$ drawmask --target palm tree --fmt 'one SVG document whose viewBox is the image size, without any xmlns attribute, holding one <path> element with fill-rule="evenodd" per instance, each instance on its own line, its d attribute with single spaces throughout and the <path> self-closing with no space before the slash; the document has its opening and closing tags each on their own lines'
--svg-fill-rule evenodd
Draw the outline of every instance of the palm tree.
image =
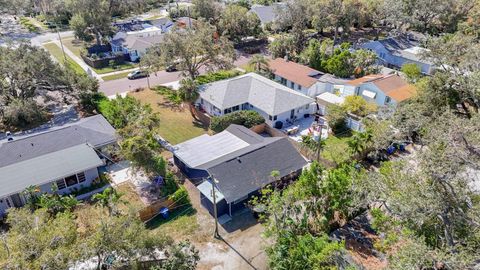
<svg viewBox="0 0 480 270">
<path fill-rule="evenodd" d="M 117 215 L 118 212 L 116 207 L 119 203 L 123 203 L 124 202 L 120 199 L 122 198 L 123 194 L 119 193 L 114 189 L 109 187 L 105 189 L 102 193 L 98 193 L 92 196 L 92 200 L 96 202 L 99 205 L 103 207 L 108 209 L 108 213 L 112 216 Z"/>
<path fill-rule="evenodd" d="M 302 138 L 301 145 L 311 150 L 316 153 L 316 156 L 318 162 L 320 159 L 320 152 L 322 148 L 325 144 L 325 141 L 321 139 L 321 133 L 317 141 L 311 136 L 302 136 Z"/>
<path fill-rule="evenodd" d="M 351 153 L 360 157 L 362 157 L 367 149 L 369 145 L 372 141 L 373 136 L 371 130 L 367 130 L 363 132 L 358 132 L 353 135 L 351 139 L 347 142 Z"/>
<path fill-rule="evenodd" d="M 37 205 L 38 207 L 46 209 L 49 214 L 53 217 L 58 213 L 66 211 L 72 211 L 80 202 L 74 197 L 70 195 L 68 196 L 63 196 L 56 194 L 42 194 L 39 198 Z"/>
<path fill-rule="evenodd" d="M 258 73 L 267 73 L 271 70 L 269 68 L 269 64 L 268 60 L 262 55 L 260 54 L 256 54 L 249 60 L 248 65 L 251 67 L 253 67 L 254 71 Z"/>
<path fill-rule="evenodd" d="M 189 79 L 190 78 L 185 78 L 180 81 L 180 87 L 179 91 L 184 102 L 191 103 L 195 101 L 198 97 L 198 86 L 195 80 Z"/>
<path fill-rule="evenodd" d="M 37 209 L 38 206 L 37 205 L 39 201 L 39 194 L 40 190 L 38 186 L 32 185 L 31 185 L 24 190 L 23 193 L 26 199 L 26 204 L 28 207 L 32 212 Z"/>
</svg>

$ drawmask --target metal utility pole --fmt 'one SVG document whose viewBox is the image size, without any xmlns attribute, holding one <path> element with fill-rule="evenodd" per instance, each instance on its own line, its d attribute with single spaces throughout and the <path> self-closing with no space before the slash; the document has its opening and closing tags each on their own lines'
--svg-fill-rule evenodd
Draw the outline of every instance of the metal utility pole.
<svg viewBox="0 0 480 270">
<path fill-rule="evenodd" d="M 150 85 L 149 76 L 151 74 L 147 74 L 147 78 L 146 76 L 147 80 L 147 84 L 149 89 L 151 89 Z"/>
<path fill-rule="evenodd" d="M 320 161 L 320 152 L 321 148 L 322 134 L 322 128 L 323 120 L 321 123 L 320 121 L 318 122 L 319 126 L 319 137 L 317 143 L 317 161 Z"/>
<path fill-rule="evenodd" d="M 58 27 L 59 29 L 58 24 L 56 24 L 56 29 L 58 36 L 61 46 L 62 51 L 64 58 L 64 62 L 67 63 L 67 60 L 63 44 L 60 33 L 59 32 Z"/>
<path fill-rule="evenodd" d="M 214 209 L 215 228 L 214 231 L 214 238 L 220 238 L 220 236 L 218 230 L 218 219 L 217 210 L 216 199 L 215 184 L 216 180 L 215 179 L 210 177 L 209 180 L 211 180 L 212 188 L 212 194 Z"/>
</svg>

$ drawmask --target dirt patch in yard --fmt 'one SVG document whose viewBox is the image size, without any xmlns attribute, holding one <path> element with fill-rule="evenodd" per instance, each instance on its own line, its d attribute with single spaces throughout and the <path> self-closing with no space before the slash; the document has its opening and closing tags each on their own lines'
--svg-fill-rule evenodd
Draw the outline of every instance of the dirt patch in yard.
<svg viewBox="0 0 480 270">
<path fill-rule="evenodd" d="M 196 216 L 196 220 L 199 225 L 198 229 L 190 239 L 200 251 L 200 261 L 197 269 L 212 269 L 217 270 L 226 269 L 267 269 L 267 259 L 264 250 L 266 243 L 265 239 L 261 236 L 264 230 L 263 226 L 257 222 L 249 212 L 245 212 L 234 217 L 233 223 L 231 222 L 228 229 L 230 233 L 223 227 L 219 225 L 219 229 L 222 239 L 217 239 L 213 238 L 214 226 L 214 219 L 200 204 L 200 197 L 199 192 L 191 182 L 186 181 L 184 185 L 188 190 L 193 207 L 197 210 Z"/>
</svg>

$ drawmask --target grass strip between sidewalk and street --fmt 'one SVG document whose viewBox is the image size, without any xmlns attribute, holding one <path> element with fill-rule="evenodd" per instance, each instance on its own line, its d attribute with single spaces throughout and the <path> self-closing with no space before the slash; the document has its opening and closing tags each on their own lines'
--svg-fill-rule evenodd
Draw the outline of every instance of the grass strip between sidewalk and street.
<svg viewBox="0 0 480 270">
<path fill-rule="evenodd" d="M 66 62 L 63 53 L 60 47 L 56 44 L 52 42 L 49 43 L 43 44 L 43 46 L 60 64 L 72 69 L 76 72 L 80 74 L 85 74 L 85 72 L 80 65 L 67 55 L 65 55 L 66 57 Z"/>
<path fill-rule="evenodd" d="M 131 71 L 128 71 L 124 72 L 111 75 L 102 76 L 102 79 L 105 81 L 117 80 L 118 79 L 126 78 L 127 76 L 130 72 Z"/>
</svg>

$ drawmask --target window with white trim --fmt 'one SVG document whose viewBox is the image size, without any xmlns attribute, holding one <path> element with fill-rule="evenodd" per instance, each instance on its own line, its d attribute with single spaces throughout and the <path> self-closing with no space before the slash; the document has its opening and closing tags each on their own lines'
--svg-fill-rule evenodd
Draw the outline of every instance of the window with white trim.
<svg viewBox="0 0 480 270">
<path fill-rule="evenodd" d="M 77 179 L 79 183 L 81 183 L 85 181 L 86 180 L 85 173 L 83 172 L 77 174 Z"/>
<path fill-rule="evenodd" d="M 56 183 L 57 186 L 59 190 L 61 190 L 67 187 L 66 186 L 64 179 L 59 179 L 61 180 L 57 180 Z"/>
</svg>

